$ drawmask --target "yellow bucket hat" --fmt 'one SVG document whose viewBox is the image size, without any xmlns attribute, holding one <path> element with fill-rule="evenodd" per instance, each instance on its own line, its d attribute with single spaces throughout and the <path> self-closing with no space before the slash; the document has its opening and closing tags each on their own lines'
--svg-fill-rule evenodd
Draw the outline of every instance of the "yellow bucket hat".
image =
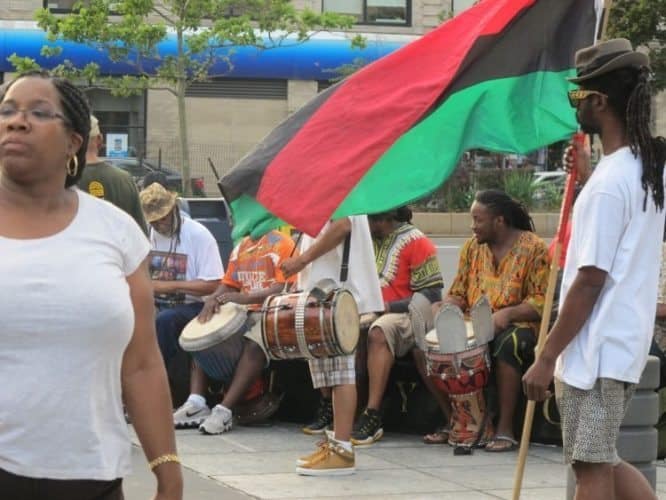
<svg viewBox="0 0 666 500">
<path fill-rule="evenodd" d="M 142 208 L 147 222 L 150 223 L 165 217 L 174 207 L 178 195 L 165 189 L 161 184 L 155 182 L 150 185 L 141 191 L 139 195 Z"/>
</svg>

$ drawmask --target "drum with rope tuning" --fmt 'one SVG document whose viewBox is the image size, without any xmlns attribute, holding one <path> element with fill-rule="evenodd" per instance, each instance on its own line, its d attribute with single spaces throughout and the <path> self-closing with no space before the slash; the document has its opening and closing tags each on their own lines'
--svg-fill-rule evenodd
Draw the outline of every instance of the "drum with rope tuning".
<svg viewBox="0 0 666 500">
<path fill-rule="evenodd" d="M 322 293 L 321 289 L 292 293 L 272 295 L 265 300 L 262 309 L 262 338 L 266 351 L 271 359 L 277 360 L 294 359 L 311 359 L 353 354 L 356 348 L 359 336 L 359 316 L 356 302 L 351 292 L 343 288 L 335 288 Z"/>
</svg>

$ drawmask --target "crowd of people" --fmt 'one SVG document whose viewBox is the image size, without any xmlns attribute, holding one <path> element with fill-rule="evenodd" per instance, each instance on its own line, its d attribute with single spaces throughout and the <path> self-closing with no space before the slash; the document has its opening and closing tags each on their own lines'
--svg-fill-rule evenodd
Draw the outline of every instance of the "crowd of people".
<svg viewBox="0 0 666 500">
<path fill-rule="evenodd" d="M 649 135 L 648 60 L 625 40 L 610 40 L 576 54 L 578 89 L 568 94 L 584 132 L 600 135 L 605 156 L 592 172 L 580 167 L 579 180 L 585 184 L 575 204 L 570 242 L 564 263 L 560 309 L 541 356 L 535 358 L 538 328 L 546 303 L 550 257 L 524 206 L 499 189 L 477 192 L 470 210 L 472 236 L 463 245 L 453 283 L 444 283 L 434 243 L 411 223 L 412 214 L 407 206 L 377 214 L 349 216 L 329 222 L 316 237 L 271 231 L 255 239 L 247 235 L 234 248 L 225 269 L 213 234 L 179 208 L 177 197 L 158 178 L 146 180 L 140 193 L 126 174 L 99 161 L 100 128 L 80 90 L 66 80 L 40 73 L 28 73 L 5 85 L 0 94 L 0 249 L 5 298 L 0 304 L 3 325 L 0 372 L 10 383 L 0 393 L 0 491 L 16 492 L 14 499 L 122 498 L 121 478 L 129 472 L 130 448 L 125 418 L 130 418 L 157 481 L 157 499 L 182 499 L 182 481 L 173 428 L 197 427 L 205 436 L 232 431 L 237 409 L 256 389 L 272 359 L 307 359 L 313 388 L 321 393 L 316 417 L 302 431 L 323 436 L 312 453 L 296 460 L 296 473 L 317 476 L 355 473 L 355 447 L 371 445 L 383 437 L 382 403 L 395 359 L 409 357 L 442 412 L 442 426 L 423 440 L 502 452 L 516 449 L 515 422 L 519 398 L 545 399 L 553 381 L 561 417 L 565 460 L 573 465 L 578 484 L 577 498 L 655 498 L 650 486 L 637 470 L 619 459 L 615 446 L 620 424 L 646 361 L 656 315 L 663 319 L 663 290 L 657 295 L 662 246 L 654 228 L 663 228 L 665 140 Z M 496 403 L 485 408 L 473 442 L 458 442 L 453 424 L 464 417 L 451 401 L 462 395 L 437 382 L 468 373 L 466 351 L 449 351 L 446 327 L 471 316 L 480 303 L 488 303 L 491 340 L 470 371 L 483 376 L 468 381 L 471 392 L 484 388 L 486 371 L 497 391 Z M 165 366 L 182 350 L 190 355 L 190 393 L 182 407 L 173 408 Z M 358 409 L 357 365 L 367 365 L 367 405 Z M 361 337 L 363 360 L 342 339 L 324 336 L 350 334 Z M 437 367 L 428 344 L 431 330 L 438 334 Z M 293 304 L 265 306 L 270 298 L 290 294 Z M 211 409 L 206 402 L 210 385 L 223 389 Z M 474 325 L 464 341 L 477 348 L 478 334 Z M 278 341 L 269 339 L 269 323 L 275 326 Z M 586 167 L 584 150 L 577 150 L 580 166 Z M 69 415 L 64 428 L 53 415 Z M 663 350 L 663 332 L 652 347 Z M 314 323 L 308 308 L 319 307 Z M 340 289 L 354 299 L 339 298 Z M 224 323 L 207 330 L 220 317 Z"/>
</svg>

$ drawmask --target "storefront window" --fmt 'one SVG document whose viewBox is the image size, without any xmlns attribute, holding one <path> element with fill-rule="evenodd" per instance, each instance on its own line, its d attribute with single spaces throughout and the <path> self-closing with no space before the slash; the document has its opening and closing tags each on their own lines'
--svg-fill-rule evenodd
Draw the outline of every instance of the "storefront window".
<svg viewBox="0 0 666 500">
<path fill-rule="evenodd" d="M 359 24 L 400 25 L 409 25 L 411 21 L 410 16 L 411 0 L 323 0 L 323 10 L 327 12 L 334 12 L 354 16 Z"/>
<path fill-rule="evenodd" d="M 44 0 L 44 8 L 47 8 L 53 12 L 68 12 L 72 10 L 74 6 L 79 0 Z"/>
<path fill-rule="evenodd" d="M 100 129 L 104 140 L 102 148 L 99 152 L 99 156 L 109 156 L 109 150 L 117 151 L 117 145 L 121 144 L 121 152 L 118 156 L 141 157 L 145 155 L 145 94 L 122 98 L 112 96 L 108 90 L 94 89 L 86 92 L 94 114 L 99 121 Z"/>
</svg>

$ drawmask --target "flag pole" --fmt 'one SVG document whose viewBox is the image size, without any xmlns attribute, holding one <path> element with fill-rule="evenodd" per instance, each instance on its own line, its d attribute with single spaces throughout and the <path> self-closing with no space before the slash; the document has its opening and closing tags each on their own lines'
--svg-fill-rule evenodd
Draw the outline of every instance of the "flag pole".
<svg viewBox="0 0 666 500">
<path fill-rule="evenodd" d="M 535 350 L 535 357 L 538 358 L 545 343 L 548 330 L 559 268 L 559 263 L 566 225 L 570 215 L 576 180 L 576 166 L 574 161 L 574 167 L 568 174 L 565 186 L 565 190 L 560 212 L 560 216 L 557 231 L 555 237 L 555 244 L 550 269 L 539 333 Z M 535 401 L 527 400 L 524 421 L 517 464 L 514 479 L 513 500 L 519 500 L 523 476 L 530 439 L 535 408 Z M 585 141 L 585 136 L 581 132 L 574 135 L 574 142 Z"/>
<path fill-rule="evenodd" d="M 559 262 L 563 243 L 564 229 L 569 218 L 572 205 L 575 185 L 578 158 L 574 156 L 574 167 L 568 174 L 565 186 L 565 190 L 560 211 L 560 216 L 555 237 L 555 245 L 551 263 L 544 305 L 535 353 L 535 357 L 538 358 L 546 341 L 559 268 Z M 517 464 L 514 477 L 514 484 L 512 500 L 519 500 L 531 434 L 536 401 L 528 400 L 526 407 Z M 601 32 L 596 43 L 604 39 L 606 33 L 612 5 L 612 0 L 604 0 L 604 7 Z M 574 135 L 574 144 L 585 145 L 586 136 L 579 132 Z"/>
</svg>

